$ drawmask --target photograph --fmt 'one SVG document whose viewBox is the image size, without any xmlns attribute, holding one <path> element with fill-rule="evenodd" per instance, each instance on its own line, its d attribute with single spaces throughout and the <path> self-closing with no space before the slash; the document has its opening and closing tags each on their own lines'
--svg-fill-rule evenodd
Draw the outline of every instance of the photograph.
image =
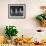
<svg viewBox="0 0 46 46">
<path fill-rule="evenodd" d="M 24 4 L 8 4 L 8 18 L 11 19 L 24 19 L 26 16 L 26 5 Z"/>
<path fill-rule="evenodd" d="M 46 46 L 46 0 L 0 0 L 0 46 Z"/>
</svg>

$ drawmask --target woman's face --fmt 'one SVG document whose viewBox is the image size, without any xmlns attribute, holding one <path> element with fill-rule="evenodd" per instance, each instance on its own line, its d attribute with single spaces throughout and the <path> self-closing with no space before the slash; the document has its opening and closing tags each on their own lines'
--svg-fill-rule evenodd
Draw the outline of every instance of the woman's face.
<svg viewBox="0 0 46 46">
<path fill-rule="evenodd" d="M 42 8 L 42 11 L 45 15 L 46 13 L 46 8 Z"/>
</svg>

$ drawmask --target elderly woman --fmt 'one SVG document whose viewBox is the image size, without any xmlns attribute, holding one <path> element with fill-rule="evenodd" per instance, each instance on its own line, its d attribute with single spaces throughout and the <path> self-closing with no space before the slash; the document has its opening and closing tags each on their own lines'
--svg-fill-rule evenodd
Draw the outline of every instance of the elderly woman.
<svg viewBox="0 0 46 46">
<path fill-rule="evenodd" d="M 42 14 L 41 14 L 37 16 L 36 15 L 36 19 L 40 21 L 41 26 L 46 27 L 46 6 L 41 6 L 40 9 L 42 10 Z"/>
</svg>

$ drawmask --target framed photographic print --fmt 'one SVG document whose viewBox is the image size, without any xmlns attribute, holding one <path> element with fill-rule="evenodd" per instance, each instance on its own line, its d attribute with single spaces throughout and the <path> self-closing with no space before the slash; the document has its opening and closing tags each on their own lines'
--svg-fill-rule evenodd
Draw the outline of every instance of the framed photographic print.
<svg viewBox="0 0 46 46">
<path fill-rule="evenodd" d="M 24 19 L 26 16 L 26 5 L 24 4 L 8 4 L 8 18 L 11 19 Z"/>
</svg>

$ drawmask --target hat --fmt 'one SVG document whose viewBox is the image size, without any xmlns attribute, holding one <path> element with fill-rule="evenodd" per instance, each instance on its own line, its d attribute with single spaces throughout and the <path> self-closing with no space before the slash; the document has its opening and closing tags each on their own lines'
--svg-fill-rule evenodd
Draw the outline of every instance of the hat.
<svg viewBox="0 0 46 46">
<path fill-rule="evenodd" d="M 40 9 L 44 9 L 45 8 L 46 10 L 46 6 L 40 6 Z"/>
</svg>

